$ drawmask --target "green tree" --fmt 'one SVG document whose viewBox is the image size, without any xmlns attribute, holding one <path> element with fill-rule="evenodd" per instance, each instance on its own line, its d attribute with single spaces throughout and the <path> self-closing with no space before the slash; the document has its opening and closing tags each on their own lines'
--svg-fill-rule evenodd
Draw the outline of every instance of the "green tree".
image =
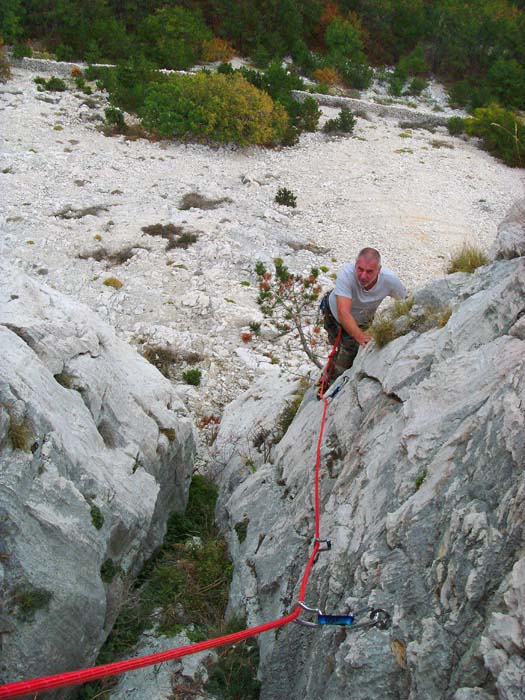
<svg viewBox="0 0 525 700">
<path fill-rule="evenodd" d="M 326 45 L 329 52 L 332 56 L 354 60 L 361 60 L 364 45 L 360 35 L 359 29 L 350 21 L 336 16 L 331 22 L 326 30 L 325 39 Z"/>
<path fill-rule="evenodd" d="M 172 69 L 187 69 L 196 63 L 200 56 L 203 42 L 212 38 L 211 30 L 207 27 L 199 10 L 190 11 L 181 7 L 170 8 L 166 7 L 145 18 L 138 28 L 138 35 L 143 47 L 145 56 L 161 67 Z"/>
<path fill-rule="evenodd" d="M 15 43 L 22 34 L 22 24 L 23 10 L 21 0 L 4 0 L 0 5 L 0 36 L 4 42 L 10 44 Z"/>
</svg>

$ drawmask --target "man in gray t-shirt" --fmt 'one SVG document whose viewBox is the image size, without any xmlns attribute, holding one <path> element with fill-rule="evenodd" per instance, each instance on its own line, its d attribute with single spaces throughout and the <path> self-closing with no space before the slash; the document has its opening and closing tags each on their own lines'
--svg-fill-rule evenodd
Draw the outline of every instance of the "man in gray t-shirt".
<svg viewBox="0 0 525 700">
<path fill-rule="evenodd" d="M 330 343 L 334 343 L 340 327 L 342 326 L 343 332 L 339 349 L 334 359 L 333 367 L 328 380 L 330 383 L 346 370 L 351 367 L 360 346 L 365 346 L 371 339 L 370 334 L 364 330 L 371 322 L 379 305 L 385 297 L 390 296 L 396 299 L 401 299 L 407 296 L 407 290 L 394 272 L 381 266 L 380 252 L 372 248 L 364 248 L 358 255 L 355 263 L 349 263 L 338 273 L 334 290 L 330 292 L 324 305 L 324 326 L 328 333 Z"/>
</svg>

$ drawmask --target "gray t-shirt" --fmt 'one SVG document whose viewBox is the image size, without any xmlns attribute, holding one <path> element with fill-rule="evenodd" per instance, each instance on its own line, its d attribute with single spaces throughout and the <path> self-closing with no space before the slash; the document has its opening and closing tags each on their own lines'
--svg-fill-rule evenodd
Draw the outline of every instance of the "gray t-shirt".
<svg viewBox="0 0 525 700">
<path fill-rule="evenodd" d="M 407 290 L 394 272 L 382 266 L 376 283 L 369 291 L 362 288 L 355 276 L 355 263 L 349 263 L 341 269 L 337 276 L 335 288 L 331 293 L 329 299 L 330 310 L 338 322 L 336 295 L 352 299 L 351 313 L 358 325 L 364 325 L 371 322 L 378 307 L 383 299 L 388 296 L 398 299 L 406 298 Z"/>
</svg>

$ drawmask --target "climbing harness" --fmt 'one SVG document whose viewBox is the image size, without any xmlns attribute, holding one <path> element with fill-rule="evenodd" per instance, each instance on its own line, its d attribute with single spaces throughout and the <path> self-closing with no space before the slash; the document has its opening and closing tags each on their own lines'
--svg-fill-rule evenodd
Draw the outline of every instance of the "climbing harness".
<svg viewBox="0 0 525 700">
<path fill-rule="evenodd" d="M 319 609 L 310 607 L 302 602 L 299 602 L 300 607 L 307 612 L 317 614 L 317 620 L 312 622 L 299 618 L 294 621 L 302 626 L 311 627 L 316 627 L 328 625 L 351 627 L 351 631 L 355 631 L 375 627 L 381 630 L 385 630 L 389 628 L 391 624 L 391 615 L 384 610 L 380 608 L 367 607 L 350 614 L 325 614 Z M 360 622 L 356 622 L 357 618 L 365 614 L 368 613 L 368 619 Z"/>
<path fill-rule="evenodd" d="M 331 540 L 320 539 L 320 503 L 319 492 L 321 449 L 326 421 L 327 410 L 330 402 L 339 392 L 347 381 L 344 376 L 339 384 L 329 395 L 325 396 L 325 386 L 341 337 L 341 328 L 331 351 L 321 379 L 320 397 L 323 402 L 323 410 L 319 435 L 317 444 L 314 483 L 315 534 L 312 549 L 302 577 L 297 604 L 291 613 L 275 620 L 231 634 L 149 655 L 89 668 L 7 684 L 0 687 L 0 700 L 11 700 L 30 694 L 34 695 L 40 691 L 66 686 L 80 684 L 180 658 L 210 649 L 238 642 L 270 630 L 283 627 L 295 621 L 305 627 L 321 627 L 327 625 L 339 625 L 354 631 L 375 628 L 385 630 L 390 627 L 391 617 L 387 612 L 379 608 L 365 608 L 352 614 L 328 615 L 318 609 L 309 607 L 304 603 L 309 577 L 320 553 L 331 550 Z M 304 612 L 317 615 L 317 620 L 313 622 L 301 619 L 300 615 Z M 356 621 L 356 619 L 368 612 L 368 620 Z"/>
</svg>

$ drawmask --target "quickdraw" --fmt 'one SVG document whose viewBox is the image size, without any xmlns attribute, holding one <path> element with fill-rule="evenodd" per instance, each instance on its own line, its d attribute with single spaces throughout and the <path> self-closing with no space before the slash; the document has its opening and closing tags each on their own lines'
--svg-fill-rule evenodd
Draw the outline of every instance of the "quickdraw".
<svg viewBox="0 0 525 700">
<path fill-rule="evenodd" d="M 391 617 L 389 613 L 380 608 L 366 607 L 352 613 L 346 614 L 329 614 L 323 613 L 320 609 L 309 607 L 304 602 L 299 602 L 300 607 L 305 611 L 317 615 L 316 621 L 310 621 L 299 618 L 294 621 L 302 626 L 311 627 L 317 627 L 329 625 L 348 627 L 353 631 L 357 631 L 374 627 L 380 630 L 387 630 L 391 625 Z M 368 613 L 368 619 L 361 621 L 356 621 L 358 617 L 362 616 Z"/>
</svg>

